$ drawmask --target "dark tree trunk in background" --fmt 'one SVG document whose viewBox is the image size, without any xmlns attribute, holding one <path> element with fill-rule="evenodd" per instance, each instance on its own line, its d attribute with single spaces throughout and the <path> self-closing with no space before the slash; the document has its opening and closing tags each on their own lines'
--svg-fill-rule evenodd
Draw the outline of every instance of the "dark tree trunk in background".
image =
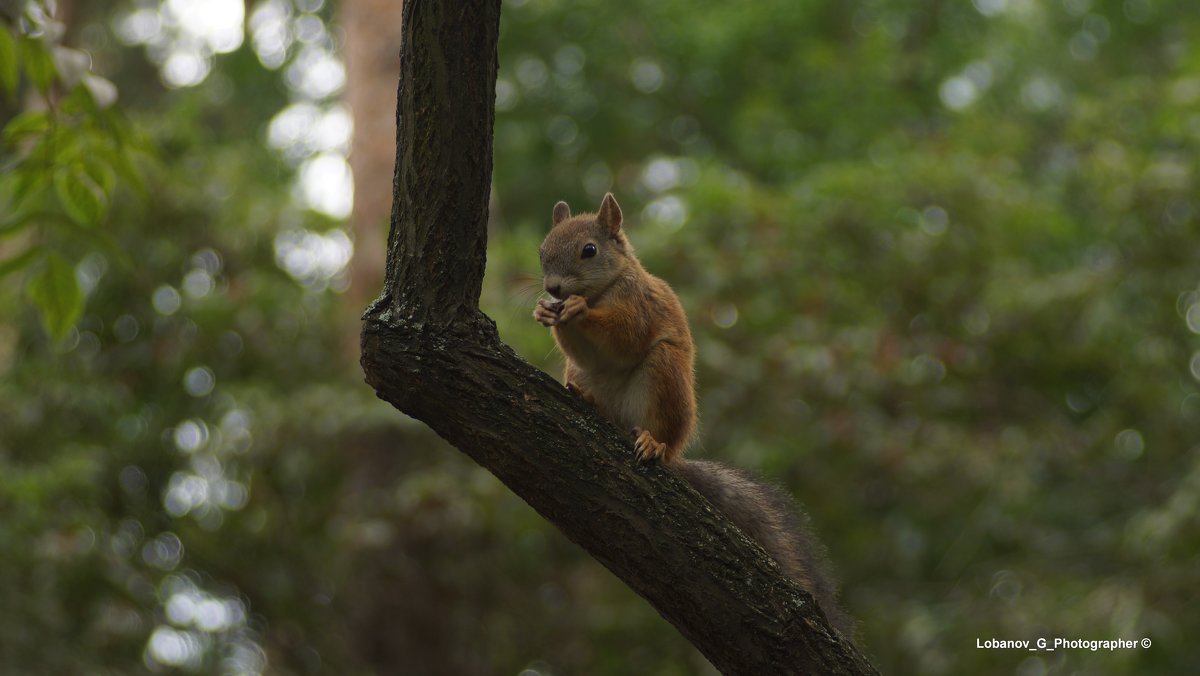
<svg viewBox="0 0 1200 676">
<path fill-rule="evenodd" d="M 363 308 L 377 293 L 384 276 L 385 261 L 383 243 L 392 201 L 391 172 L 394 166 L 396 125 L 393 116 L 396 101 L 394 88 L 399 70 L 399 52 L 402 6 L 400 0 L 341 0 L 338 16 L 344 33 L 344 53 L 347 75 L 344 99 L 352 115 L 354 132 L 349 160 L 354 180 L 354 206 L 348 223 L 356 246 L 348 268 L 350 286 L 340 301 L 345 314 L 344 356 L 348 367 L 352 367 L 359 354 L 358 318 Z"/>
<path fill-rule="evenodd" d="M 500 0 L 471 0 L 461 3 L 407 0 L 404 8 L 398 112 L 397 157 L 384 293 L 366 312 L 362 336 L 362 366 L 377 394 L 403 412 L 422 421 L 488 470 L 648 601 L 725 674 L 861 674 L 875 671 L 853 645 L 831 629 L 811 597 L 780 573 L 778 566 L 675 474 L 659 466 L 637 467 L 629 439 L 542 371 L 531 366 L 500 341 L 493 322 L 477 309 L 485 261 L 487 211 L 491 169 Z"/>
</svg>

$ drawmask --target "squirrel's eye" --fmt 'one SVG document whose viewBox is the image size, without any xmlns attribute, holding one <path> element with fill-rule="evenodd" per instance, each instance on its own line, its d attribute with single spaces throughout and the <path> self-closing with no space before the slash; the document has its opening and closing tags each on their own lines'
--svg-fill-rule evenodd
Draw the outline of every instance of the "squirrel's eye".
<svg viewBox="0 0 1200 676">
<path fill-rule="evenodd" d="M 595 256 L 597 253 L 597 249 L 596 245 L 592 243 L 588 243 L 583 247 L 581 257 L 584 258 L 589 258 Z"/>
</svg>

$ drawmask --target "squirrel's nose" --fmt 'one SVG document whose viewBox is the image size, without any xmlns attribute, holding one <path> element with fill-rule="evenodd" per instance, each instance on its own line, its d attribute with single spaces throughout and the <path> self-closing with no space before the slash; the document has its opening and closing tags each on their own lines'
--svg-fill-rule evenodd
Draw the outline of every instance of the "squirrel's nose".
<svg viewBox="0 0 1200 676">
<path fill-rule="evenodd" d="M 555 285 L 546 287 L 547 292 L 553 296 L 558 299 L 562 298 L 560 294 L 561 292 L 561 285 L 555 284 Z"/>
</svg>

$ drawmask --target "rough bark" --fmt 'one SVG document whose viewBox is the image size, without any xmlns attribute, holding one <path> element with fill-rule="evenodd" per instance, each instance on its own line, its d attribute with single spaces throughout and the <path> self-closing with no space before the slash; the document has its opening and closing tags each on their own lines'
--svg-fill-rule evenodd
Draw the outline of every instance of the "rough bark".
<svg viewBox="0 0 1200 676">
<path fill-rule="evenodd" d="M 859 674 L 876 672 L 852 643 L 832 629 L 810 596 L 779 572 L 779 567 L 679 477 L 661 466 L 636 466 L 630 440 L 545 373 L 531 366 L 500 341 L 494 323 L 477 309 L 485 258 L 488 193 L 491 171 L 499 0 L 472 0 L 451 5 L 427 0 L 407 0 L 404 9 L 398 110 L 397 161 L 384 293 L 364 314 L 361 362 L 368 381 L 380 397 L 426 424 L 488 470 L 648 601 L 725 674 Z"/>
</svg>

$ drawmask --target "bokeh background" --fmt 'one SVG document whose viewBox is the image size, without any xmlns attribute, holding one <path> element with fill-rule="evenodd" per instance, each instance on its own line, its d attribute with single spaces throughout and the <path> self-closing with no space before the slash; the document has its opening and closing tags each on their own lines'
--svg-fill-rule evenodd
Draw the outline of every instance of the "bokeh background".
<svg viewBox="0 0 1200 676">
<path fill-rule="evenodd" d="M 748 468 L 783 484 L 805 505 L 828 547 L 866 651 L 885 674 L 1186 674 L 1200 662 L 1200 201 L 1200 14 L 1191 0 L 763 0 L 758 2 L 510 0 L 503 5 L 486 309 L 518 352 L 555 374 L 560 366 L 548 334 L 528 318 L 538 288 L 536 248 L 558 198 L 583 211 L 614 190 L 644 263 L 680 293 L 698 343 L 702 435 L 692 454 Z M 385 0 L 148 0 L 0 4 L 0 528 L 0 673 L 702 674 L 712 667 L 655 612 L 481 469 L 422 427 L 375 400 L 357 368 L 358 313 L 378 291 L 392 174 L 399 3 Z M 1149 650 L 979 651 L 977 639 L 1152 639 Z"/>
</svg>

